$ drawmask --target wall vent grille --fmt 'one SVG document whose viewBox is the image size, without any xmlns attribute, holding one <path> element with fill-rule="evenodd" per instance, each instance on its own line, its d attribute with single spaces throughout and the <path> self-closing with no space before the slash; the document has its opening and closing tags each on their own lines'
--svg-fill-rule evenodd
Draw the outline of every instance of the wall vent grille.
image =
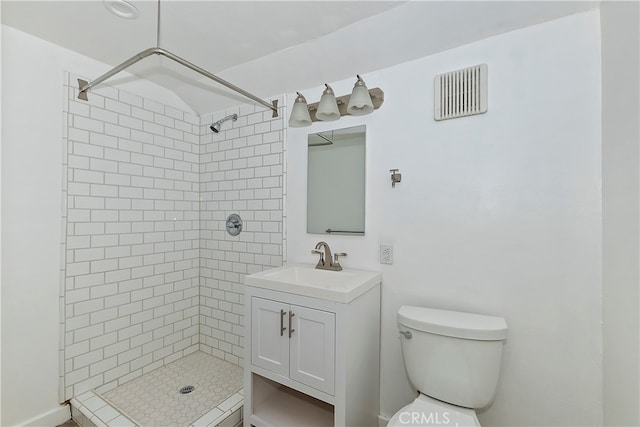
<svg viewBox="0 0 640 427">
<path fill-rule="evenodd" d="M 486 63 L 438 75 L 435 78 L 435 94 L 434 119 L 437 121 L 480 114 L 487 111 L 487 91 L 488 68 Z"/>
</svg>

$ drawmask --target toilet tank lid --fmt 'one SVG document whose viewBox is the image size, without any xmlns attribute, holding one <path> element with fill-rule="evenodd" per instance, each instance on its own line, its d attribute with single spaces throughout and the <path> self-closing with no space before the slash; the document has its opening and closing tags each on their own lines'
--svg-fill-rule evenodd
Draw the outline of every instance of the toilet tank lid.
<svg viewBox="0 0 640 427">
<path fill-rule="evenodd" d="M 505 319 L 498 317 L 469 313 L 411 306 L 402 306 L 398 312 L 398 323 L 406 327 L 434 334 L 466 339 L 492 341 L 505 339 L 507 335 L 507 325 Z"/>
</svg>

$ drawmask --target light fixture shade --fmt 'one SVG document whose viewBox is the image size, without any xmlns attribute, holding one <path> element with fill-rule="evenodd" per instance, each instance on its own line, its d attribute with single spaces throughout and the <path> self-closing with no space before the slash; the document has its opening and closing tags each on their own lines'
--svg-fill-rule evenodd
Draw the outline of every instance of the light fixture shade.
<svg viewBox="0 0 640 427">
<path fill-rule="evenodd" d="M 301 93 L 297 92 L 298 96 L 295 101 L 292 109 L 289 121 L 289 127 L 303 127 L 310 126 L 312 123 L 307 104 L 306 100 Z"/>
<path fill-rule="evenodd" d="M 367 87 L 359 75 L 358 75 L 347 107 L 347 111 L 349 114 L 357 116 L 371 113 L 374 109 L 373 103 Z"/>
<path fill-rule="evenodd" d="M 326 88 L 322 95 L 315 115 L 318 120 L 325 121 L 332 121 L 340 119 L 340 114 L 334 92 L 330 86 L 325 83 Z"/>
</svg>

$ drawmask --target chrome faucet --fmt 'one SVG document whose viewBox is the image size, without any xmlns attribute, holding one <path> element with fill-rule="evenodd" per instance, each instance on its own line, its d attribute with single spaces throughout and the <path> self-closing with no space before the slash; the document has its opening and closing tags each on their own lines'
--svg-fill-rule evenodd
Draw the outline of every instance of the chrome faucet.
<svg viewBox="0 0 640 427">
<path fill-rule="evenodd" d="M 320 269 L 335 271 L 341 271 L 342 268 L 338 260 L 340 256 L 347 256 L 347 253 L 338 253 L 334 254 L 334 258 L 332 260 L 332 255 L 329 246 L 326 242 L 321 241 L 316 244 L 315 249 L 311 251 L 314 254 L 319 254 L 320 258 L 315 268 Z"/>
</svg>

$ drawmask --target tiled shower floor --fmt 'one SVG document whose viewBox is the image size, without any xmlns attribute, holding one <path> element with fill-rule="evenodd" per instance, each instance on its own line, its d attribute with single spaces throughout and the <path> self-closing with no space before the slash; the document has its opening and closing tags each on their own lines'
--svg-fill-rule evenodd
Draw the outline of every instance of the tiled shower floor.
<svg viewBox="0 0 640 427">
<path fill-rule="evenodd" d="M 232 415 L 239 415 L 243 400 L 242 393 L 243 375 L 240 367 L 202 352 L 196 352 L 126 383 L 102 395 L 85 395 L 78 399 L 83 406 L 88 409 L 92 406 L 98 419 L 107 425 L 127 425 L 126 419 L 139 426 L 214 426 L 220 424 Z M 187 394 L 181 394 L 178 390 L 187 385 L 193 386 L 194 390 Z M 105 409 L 98 400 L 110 405 L 112 410 Z M 235 425 L 232 420 L 223 424 Z M 103 419 L 112 416 L 111 420 Z"/>
</svg>

